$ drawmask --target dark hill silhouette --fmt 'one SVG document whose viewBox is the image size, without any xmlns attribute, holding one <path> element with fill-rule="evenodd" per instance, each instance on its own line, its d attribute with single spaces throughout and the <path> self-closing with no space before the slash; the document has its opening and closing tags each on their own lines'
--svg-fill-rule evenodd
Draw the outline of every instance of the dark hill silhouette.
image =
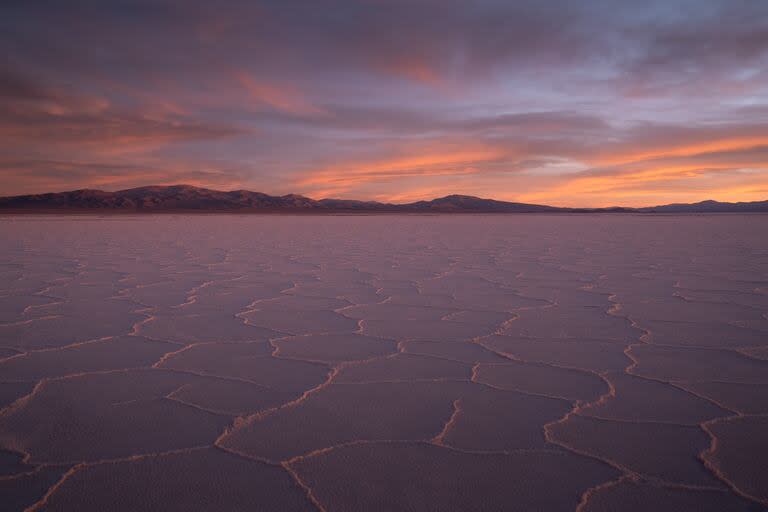
<svg viewBox="0 0 768 512">
<path fill-rule="evenodd" d="M 637 211 L 645 212 L 666 213 L 689 212 L 768 212 L 768 201 L 742 202 L 731 203 L 727 202 L 720 202 L 712 200 L 705 200 L 705 201 L 689 204 L 681 203 L 642 208 Z"/>
<path fill-rule="evenodd" d="M 463 195 L 451 195 L 426 201 L 398 204 L 351 200 L 333 199 L 316 200 L 303 196 L 294 194 L 275 196 L 245 190 L 221 191 L 185 185 L 149 186 L 110 192 L 100 190 L 84 189 L 66 192 L 0 197 L 0 210 L 25 212 L 66 211 L 77 212 L 92 211 L 142 212 L 205 211 L 248 212 L 297 212 L 320 213 L 366 212 L 451 213 L 519 213 L 550 212 L 572 213 L 595 212 L 683 213 L 708 212 L 768 212 L 768 201 L 744 203 L 725 203 L 710 200 L 692 204 L 675 204 L 641 208 L 625 208 L 621 207 L 589 209 L 581 208 L 565 208 L 541 205 L 500 201 Z"/>
</svg>

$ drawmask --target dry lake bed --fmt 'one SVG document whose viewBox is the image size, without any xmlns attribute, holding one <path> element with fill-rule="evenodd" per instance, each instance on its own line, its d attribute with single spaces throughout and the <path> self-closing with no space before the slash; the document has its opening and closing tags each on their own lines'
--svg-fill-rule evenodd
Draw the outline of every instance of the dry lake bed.
<svg viewBox="0 0 768 512">
<path fill-rule="evenodd" d="M 622 511 L 754 511 L 768 508 L 768 215 L 633 215 L 583 215 L 286 216 L 282 215 L 0 216 L 0 506 L 1 510 L 122 511 Z"/>
</svg>

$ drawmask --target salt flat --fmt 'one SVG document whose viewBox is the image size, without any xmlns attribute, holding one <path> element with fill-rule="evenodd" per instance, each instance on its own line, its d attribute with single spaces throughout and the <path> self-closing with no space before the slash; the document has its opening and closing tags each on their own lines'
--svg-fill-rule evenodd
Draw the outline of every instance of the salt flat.
<svg viewBox="0 0 768 512">
<path fill-rule="evenodd" d="M 695 510 L 744 511 L 768 508 L 768 215 L 382 215 L 366 216 L 180 215 L 0 216 L 0 502 L 2 510 L 317 510 L 326 511 Z"/>
</svg>

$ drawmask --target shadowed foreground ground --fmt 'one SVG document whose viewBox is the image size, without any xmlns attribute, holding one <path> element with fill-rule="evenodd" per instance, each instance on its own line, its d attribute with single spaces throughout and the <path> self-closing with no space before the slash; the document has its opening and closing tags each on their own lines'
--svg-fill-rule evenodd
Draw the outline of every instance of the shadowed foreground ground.
<svg viewBox="0 0 768 512">
<path fill-rule="evenodd" d="M 647 510 L 752 511 L 768 508 L 768 237 L 768 215 L 660 216 L 288 216 L 170 216 L 0 217 L 0 502 L 3 510 L 144 510 L 499 511 L 522 510 L 643 511 Z"/>
</svg>

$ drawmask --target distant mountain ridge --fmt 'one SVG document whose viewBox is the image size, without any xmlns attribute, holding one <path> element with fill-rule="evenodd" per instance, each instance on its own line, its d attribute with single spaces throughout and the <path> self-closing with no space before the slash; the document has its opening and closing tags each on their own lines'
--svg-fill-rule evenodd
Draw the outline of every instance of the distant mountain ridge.
<svg viewBox="0 0 768 512">
<path fill-rule="evenodd" d="M 639 208 L 614 207 L 610 208 L 568 208 L 493 200 L 463 195 L 451 195 L 426 201 L 398 204 L 353 200 L 331 199 L 316 200 L 303 196 L 293 194 L 278 196 L 244 190 L 220 191 L 186 185 L 149 186 L 110 192 L 100 190 L 84 189 L 65 192 L 0 197 L 0 211 L 39 212 L 53 211 L 62 212 L 103 211 L 130 212 L 169 212 L 178 211 L 322 213 L 368 212 L 439 213 L 577 213 L 600 212 L 678 213 L 733 212 L 768 212 L 768 201 L 741 203 L 728 203 L 709 200 L 691 204 L 676 204 Z"/>
<path fill-rule="evenodd" d="M 637 208 L 636 211 L 658 213 L 693 212 L 703 213 L 710 212 L 768 212 L 768 201 L 740 202 L 733 203 L 727 202 L 720 202 L 712 200 L 707 200 L 688 204 L 684 203 L 671 204 L 651 207 Z"/>
</svg>

